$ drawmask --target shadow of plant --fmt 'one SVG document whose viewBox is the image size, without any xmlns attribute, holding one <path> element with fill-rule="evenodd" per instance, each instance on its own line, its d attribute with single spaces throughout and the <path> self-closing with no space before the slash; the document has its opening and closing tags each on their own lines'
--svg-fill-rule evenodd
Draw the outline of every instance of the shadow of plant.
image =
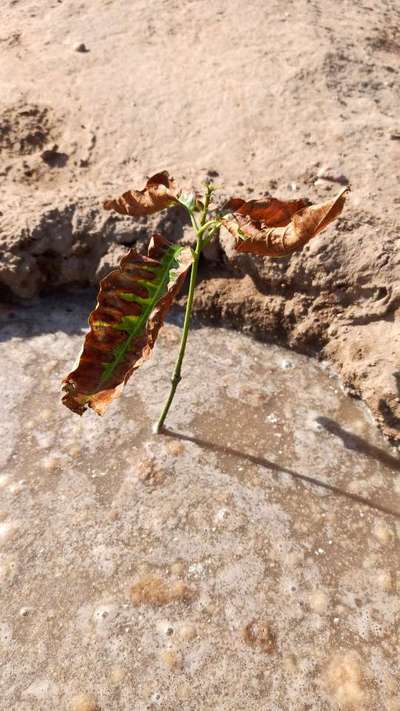
<svg viewBox="0 0 400 711">
<path fill-rule="evenodd" d="M 361 437 L 344 429 L 335 421 L 326 417 L 320 416 L 315 419 L 324 429 L 342 440 L 345 447 L 350 450 L 356 451 L 378 461 L 393 470 L 400 471 L 400 458 L 397 457 L 376 446 L 371 444 Z"/>
<path fill-rule="evenodd" d="M 279 465 L 265 458 L 238 450 L 229 446 L 166 429 L 162 432 L 166 436 L 193 443 L 218 454 L 229 455 L 262 467 L 277 474 L 286 474 L 296 480 L 304 482 L 328 491 L 333 494 L 380 512 L 394 517 L 400 520 L 400 511 L 381 504 L 373 500 L 345 490 L 332 484 L 323 481 L 315 477 L 309 476 Z M 369 447 L 368 455 L 377 458 L 385 464 L 400 471 L 400 461 L 381 450 L 366 443 L 360 438 L 343 430 L 333 421 L 322 417 L 318 419 L 323 426 L 333 423 L 339 431 L 350 437 L 349 442 L 355 444 L 358 439 Z M 335 430 L 334 435 L 339 433 Z"/>
</svg>

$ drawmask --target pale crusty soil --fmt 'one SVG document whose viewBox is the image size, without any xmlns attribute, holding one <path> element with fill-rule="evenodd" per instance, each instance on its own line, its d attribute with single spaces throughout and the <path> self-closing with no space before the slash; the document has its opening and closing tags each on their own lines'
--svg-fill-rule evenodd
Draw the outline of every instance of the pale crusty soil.
<svg viewBox="0 0 400 711">
<path fill-rule="evenodd" d="M 227 194 L 257 196 L 267 191 L 285 197 L 304 194 L 314 200 L 331 194 L 346 179 L 353 189 L 342 219 L 297 256 L 275 262 L 233 255 L 227 235 L 205 264 L 196 307 L 206 317 L 252 330 L 262 338 L 278 340 L 300 350 L 317 353 L 331 359 L 345 384 L 366 401 L 384 431 L 394 441 L 400 440 L 400 266 L 398 213 L 400 148 L 399 35 L 400 10 L 397 2 L 305 1 L 286 2 L 154 1 L 36 2 L 29 0 L 2 0 L 0 34 L 0 174 L 2 179 L 0 242 L 0 280 L 5 296 L 31 297 L 47 286 L 94 283 L 137 238 L 142 244 L 147 228 L 102 212 L 102 199 L 142 182 L 145 175 L 167 167 L 185 186 L 198 185 L 210 170 Z M 157 221 L 169 236 L 182 237 L 174 215 Z"/>
<path fill-rule="evenodd" d="M 308 711 L 399 711 L 400 523 L 400 460 L 375 428 L 362 403 L 345 396 L 329 369 L 307 357 L 224 329 L 205 327 L 192 330 L 184 365 L 184 376 L 168 419 L 168 435 L 151 435 L 151 428 L 166 397 L 181 330 L 171 322 L 162 329 L 154 353 L 102 419 L 90 411 L 80 418 L 58 403 L 60 383 L 80 348 L 91 294 L 78 294 L 38 299 L 0 315 L 0 621 L 0 711 Z"/>
</svg>

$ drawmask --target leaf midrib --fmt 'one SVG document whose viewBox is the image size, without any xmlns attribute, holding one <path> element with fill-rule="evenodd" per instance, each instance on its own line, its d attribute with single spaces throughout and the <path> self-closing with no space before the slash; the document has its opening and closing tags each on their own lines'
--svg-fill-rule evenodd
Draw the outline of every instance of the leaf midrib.
<svg viewBox="0 0 400 711">
<path fill-rule="evenodd" d="M 119 353 L 111 363 L 106 364 L 100 380 L 99 387 L 103 387 L 106 382 L 111 378 L 115 370 L 123 359 L 134 338 L 138 336 L 145 325 L 154 307 L 161 296 L 165 286 L 168 281 L 172 262 L 176 260 L 177 255 L 182 251 L 182 247 L 176 247 L 168 260 L 166 269 L 162 279 L 149 304 L 145 309 L 134 326 L 132 331 L 128 336 Z M 161 267 L 168 254 L 168 253 L 166 254 L 161 262 Z"/>
</svg>

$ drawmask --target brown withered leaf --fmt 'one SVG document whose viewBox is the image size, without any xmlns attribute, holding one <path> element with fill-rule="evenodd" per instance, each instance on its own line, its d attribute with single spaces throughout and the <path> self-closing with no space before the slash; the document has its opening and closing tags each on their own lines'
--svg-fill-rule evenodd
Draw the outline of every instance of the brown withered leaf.
<svg viewBox="0 0 400 711">
<path fill-rule="evenodd" d="M 227 215 L 221 223 L 237 238 L 235 247 L 238 252 L 247 252 L 264 256 L 277 257 L 286 256 L 299 249 L 329 225 L 341 213 L 349 187 L 345 187 L 335 198 L 320 204 L 312 204 L 306 199 L 283 201 L 273 198 L 268 198 L 264 200 L 253 200 L 246 202 L 233 197 L 224 208 L 231 210 L 232 216 Z"/>
<path fill-rule="evenodd" d="M 141 255 L 132 249 L 121 261 L 119 269 L 113 271 L 101 281 L 96 308 L 89 316 L 90 330 L 86 336 L 78 366 L 63 380 L 63 403 L 76 413 L 83 414 L 87 407 L 93 408 L 98 414 L 103 414 L 110 402 L 119 395 L 124 385 L 132 374 L 150 355 L 165 316 L 183 283 L 193 260 L 191 248 L 170 243 L 160 235 L 154 235 L 149 243 L 148 256 Z"/>
<path fill-rule="evenodd" d="M 223 209 L 231 211 L 235 215 L 240 215 L 245 217 L 249 217 L 252 222 L 259 222 L 270 227 L 277 227 L 286 226 L 296 212 L 312 203 L 307 199 L 299 199 L 287 201 L 282 201 L 273 197 L 269 197 L 264 199 L 246 201 L 239 198 L 231 198 Z"/>
<path fill-rule="evenodd" d="M 114 210 L 121 214 L 135 217 L 139 217 L 152 214 L 167 208 L 174 204 L 177 200 L 178 192 L 174 180 L 167 171 L 163 171 L 154 175 L 148 179 L 144 190 L 132 190 L 125 192 L 122 196 L 115 199 L 106 200 L 103 205 L 106 210 Z"/>
</svg>

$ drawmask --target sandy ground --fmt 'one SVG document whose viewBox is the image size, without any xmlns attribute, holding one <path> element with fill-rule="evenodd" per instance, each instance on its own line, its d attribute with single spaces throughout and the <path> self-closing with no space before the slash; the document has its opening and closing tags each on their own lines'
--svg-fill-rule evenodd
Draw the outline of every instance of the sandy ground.
<svg viewBox="0 0 400 711">
<path fill-rule="evenodd" d="M 303 194 L 313 199 L 324 198 L 348 180 L 354 187 L 340 224 L 314 241 L 301 255 L 277 261 L 232 256 L 226 236 L 205 264 L 196 307 L 205 316 L 254 331 L 257 335 L 330 358 L 350 390 L 364 398 L 386 435 L 398 441 L 400 429 L 399 372 L 399 343 L 400 268 L 398 208 L 399 203 L 400 115 L 399 67 L 400 63 L 399 8 L 396 2 L 356 3 L 346 1 L 244 2 L 124 2 L 120 0 L 91 3 L 2 1 L 0 36 L 0 139 L 2 190 L 0 210 L 0 282 L 6 295 L 32 296 L 47 285 L 96 282 L 134 240 L 142 244 L 147 226 L 104 214 L 101 200 L 141 183 L 145 175 L 167 167 L 184 186 L 198 185 L 210 170 L 228 194 L 260 196 L 267 191 L 286 197 Z M 183 235 L 174 218 L 157 221 L 165 233 L 177 240 Z"/>
</svg>

